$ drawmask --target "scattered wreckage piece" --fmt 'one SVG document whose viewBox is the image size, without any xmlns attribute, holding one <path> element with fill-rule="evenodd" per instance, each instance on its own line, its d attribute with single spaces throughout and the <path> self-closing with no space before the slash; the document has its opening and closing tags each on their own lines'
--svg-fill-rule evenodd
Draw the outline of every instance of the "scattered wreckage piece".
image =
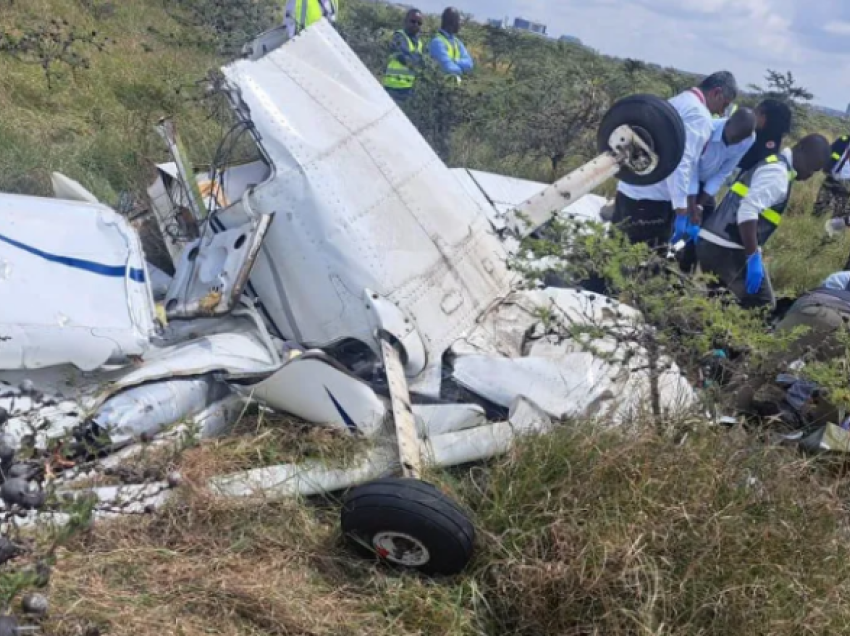
<svg viewBox="0 0 850 636">
<path fill-rule="evenodd" d="M 582 196 L 611 175 L 648 183 L 663 179 L 682 158 L 681 120 L 657 98 L 641 95 L 613 106 L 600 131 L 600 158 L 557 183 L 496 209 L 491 195 L 500 176 L 467 173 L 473 184 L 449 170 L 329 23 L 322 20 L 283 45 L 224 67 L 222 88 L 238 120 L 225 141 L 246 134 L 257 144 L 258 160 L 230 166 L 226 152 L 218 153 L 208 177 L 195 176 L 172 123 L 165 121 L 158 127 L 173 156 L 151 189 L 153 208 L 176 269 L 173 279 L 158 275 L 155 286 L 133 229 L 70 180 L 54 177 L 57 200 L 0 198 L 8 206 L 28 205 L 27 213 L 0 219 L 0 235 L 14 238 L 0 253 L 0 303 L 14 287 L 26 299 L 28 279 L 13 275 L 34 266 L 43 291 L 73 283 L 74 295 L 97 299 L 110 321 L 59 292 L 71 320 L 57 320 L 55 303 L 36 307 L 0 325 L 12 335 L 0 352 L 0 380 L 13 388 L 4 430 L 11 446 L 31 442 L 42 447 L 69 432 L 131 455 L 139 438 L 178 443 L 174 430 L 200 419 L 201 436 L 221 434 L 247 400 L 374 441 L 360 464 L 340 469 L 309 462 L 213 478 L 210 488 L 240 498 L 258 489 L 268 497 L 317 494 L 351 488 L 341 510 L 342 531 L 356 544 L 392 563 L 433 573 L 460 572 L 471 556 L 475 529 L 455 502 L 420 478 L 425 467 L 463 464 L 503 454 L 521 436 L 546 432 L 563 417 L 595 416 L 622 423 L 640 407 L 651 383 L 659 383 L 663 409 L 689 408 L 695 397 L 672 364 L 653 375 L 640 368 L 645 351 L 622 351 L 615 343 L 570 341 L 543 317 L 555 307 L 559 326 L 618 320 L 630 310 L 614 308 L 571 290 L 515 291 L 518 281 L 507 260 L 520 241 L 567 206 L 592 219 L 604 201 Z M 152 485 L 78 489 L 65 495 L 97 497 L 97 518 L 154 510 L 168 501 L 176 479 Z M 45 245 L 39 238 L 47 222 L 68 223 L 67 233 Z M 82 469 L 68 473 L 67 489 L 88 477 Z M 29 334 L 31 320 L 45 329 Z"/>
<path fill-rule="evenodd" d="M 93 370 L 108 363 L 119 364 L 147 352 L 155 329 L 155 306 L 150 290 L 142 246 L 138 236 L 123 217 L 102 204 L 29 196 L 2 194 L 0 198 L 0 302 L 4 308 L 0 320 L 0 369 L 38 369 L 69 363 L 82 370 Z"/>
</svg>

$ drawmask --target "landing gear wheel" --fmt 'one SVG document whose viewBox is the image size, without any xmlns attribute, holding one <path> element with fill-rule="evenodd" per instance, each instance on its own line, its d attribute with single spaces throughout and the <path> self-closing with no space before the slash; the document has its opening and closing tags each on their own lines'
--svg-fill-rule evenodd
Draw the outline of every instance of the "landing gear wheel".
<svg viewBox="0 0 850 636">
<path fill-rule="evenodd" d="M 684 153 L 686 136 L 683 122 L 677 111 L 666 101 L 653 95 L 639 94 L 624 98 L 616 102 L 607 112 L 603 118 L 597 134 L 597 148 L 600 153 L 609 151 L 609 140 L 612 133 L 620 126 L 630 126 L 658 156 L 658 165 L 647 174 L 638 174 L 624 166 L 615 177 L 628 184 L 640 186 L 651 185 L 666 179 L 678 167 Z"/>
<path fill-rule="evenodd" d="M 364 556 L 376 557 L 393 565 L 435 575 L 453 575 L 464 569 L 472 557 L 475 528 L 458 505 L 434 486 L 419 480 L 406 478 L 386 478 L 365 484 L 351 490 L 345 498 L 341 513 L 342 532 L 348 542 Z"/>
</svg>

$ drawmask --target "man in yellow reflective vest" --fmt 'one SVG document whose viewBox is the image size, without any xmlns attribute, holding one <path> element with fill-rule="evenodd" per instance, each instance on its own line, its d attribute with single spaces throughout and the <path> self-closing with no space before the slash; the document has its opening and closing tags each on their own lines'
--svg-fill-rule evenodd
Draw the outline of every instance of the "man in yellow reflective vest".
<svg viewBox="0 0 850 636">
<path fill-rule="evenodd" d="M 383 85 L 396 102 L 400 103 L 409 98 L 413 91 L 416 78 L 416 69 L 423 65 L 423 44 L 419 36 L 423 22 L 423 14 L 417 9 L 411 9 L 405 16 L 404 30 L 398 30 L 394 35 L 392 43 L 392 51 L 384 77 Z"/>
<path fill-rule="evenodd" d="M 762 248 L 779 226 L 789 201 L 793 181 L 806 181 L 826 166 L 830 155 L 830 144 L 822 135 L 814 134 L 803 138 L 792 148 L 768 157 L 743 174 L 732 186 L 718 207 L 702 226 L 696 250 L 699 263 L 703 272 L 715 275 L 725 287 L 735 295 L 743 307 L 776 306 L 773 290 L 762 259 Z"/>
<path fill-rule="evenodd" d="M 460 13 L 456 8 L 448 7 L 442 14 L 441 28 L 431 42 L 429 48 L 430 55 L 437 63 L 444 73 L 460 78 L 460 76 L 471 72 L 473 68 L 473 61 L 463 43 L 457 36 L 460 29 Z"/>
<path fill-rule="evenodd" d="M 339 13 L 339 0 L 288 0 L 285 15 L 285 22 L 290 38 L 294 36 L 312 24 L 324 18 L 331 22 L 335 22 Z"/>
</svg>

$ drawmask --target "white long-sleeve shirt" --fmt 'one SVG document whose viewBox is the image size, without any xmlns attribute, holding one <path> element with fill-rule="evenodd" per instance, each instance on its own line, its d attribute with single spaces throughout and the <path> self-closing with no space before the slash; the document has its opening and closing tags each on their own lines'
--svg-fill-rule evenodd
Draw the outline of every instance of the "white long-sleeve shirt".
<svg viewBox="0 0 850 636">
<path fill-rule="evenodd" d="M 666 180 L 650 186 L 632 186 L 621 182 L 618 186 L 618 190 L 631 199 L 640 200 L 670 201 L 675 209 L 687 209 L 687 198 L 690 190 L 691 176 L 698 168 L 698 161 L 713 132 L 712 125 L 713 117 L 703 102 L 702 93 L 697 89 L 690 89 L 668 100 L 671 105 L 677 110 L 684 124 L 686 135 L 686 140 L 684 154 L 677 168 Z"/>
<path fill-rule="evenodd" d="M 762 211 L 778 204 L 784 200 L 788 193 L 790 186 L 789 172 L 784 162 L 778 162 L 765 164 L 758 168 L 753 175 L 747 194 L 742 201 L 737 212 L 737 224 L 741 224 L 750 221 L 757 221 Z M 700 237 L 723 247 L 735 249 L 744 249 L 743 246 L 726 240 L 702 228 L 700 232 Z M 793 166 L 793 154 L 790 148 L 786 148 L 781 153 Z"/>
<path fill-rule="evenodd" d="M 713 132 L 705 149 L 698 162 L 698 169 L 692 173 L 689 192 L 693 196 L 698 195 L 700 183 L 704 184 L 704 191 L 712 197 L 716 196 L 723 184 L 735 169 L 740 161 L 754 143 L 756 137 L 755 133 L 743 141 L 733 145 L 727 145 L 723 139 L 723 132 L 728 118 L 713 119 Z"/>
<path fill-rule="evenodd" d="M 832 274 L 824 280 L 821 286 L 824 288 L 834 290 L 847 290 L 850 285 L 850 271 L 840 271 Z"/>
</svg>

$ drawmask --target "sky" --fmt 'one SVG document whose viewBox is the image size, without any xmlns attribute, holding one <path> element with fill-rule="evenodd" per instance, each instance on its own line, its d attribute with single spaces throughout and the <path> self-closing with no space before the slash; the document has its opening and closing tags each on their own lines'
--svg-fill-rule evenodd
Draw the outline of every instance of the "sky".
<svg viewBox="0 0 850 636">
<path fill-rule="evenodd" d="M 473 14 L 479 22 L 488 18 L 521 17 L 546 24 L 550 35 L 572 34 L 600 52 L 621 57 L 629 57 L 706 75 L 716 70 L 729 70 L 736 74 L 740 86 L 762 82 L 767 68 L 793 72 L 798 83 L 815 94 L 814 103 L 844 111 L 850 101 L 850 2 L 845 0 L 652 0 L 452 0 L 461 11 Z M 402 0 L 429 13 L 439 13 L 446 5 L 447 0 Z"/>
</svg>

